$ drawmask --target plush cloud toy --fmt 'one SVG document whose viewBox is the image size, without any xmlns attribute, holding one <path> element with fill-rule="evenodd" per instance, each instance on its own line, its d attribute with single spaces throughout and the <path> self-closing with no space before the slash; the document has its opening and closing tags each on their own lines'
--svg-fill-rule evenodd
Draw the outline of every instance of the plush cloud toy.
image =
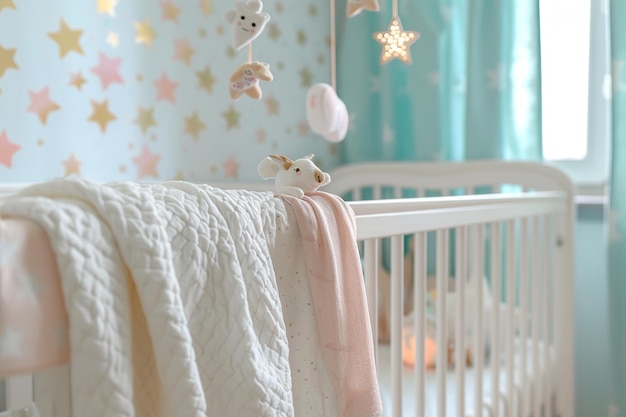
<svg viewBox="0 0 626 417">
<path fill-rule="evenodd" d="M 302 158 L 293 161 L 288 157 L 280 155 L 270 155 L 262 160 L 258 165 L 257 170 L 260 176 L 264 179 L 268 179 L 275 178 L 275 190 L 276 194 L 285 194 L 300 198 L 307 194 L 315 191 L 321 187 L 330 183 L 331 179 L 329 174 L 322 171 L 312 162 L 313 154 L 310 154 Z"/>
<path fill-rule="evenodd" d="M 232 40 L 234 49 L 239 50 L 250 43 L 260 35 L 270 18 L 269 14 L 261 12 L 263 5 L 262 1 L 258 0 L 250 0 L 245 4 L 242 2 L 236 2 L 234 9 L 228 9 L 224 15 L 225 20 L 232 26 Z"/>
<path fill-rule="evenodd" d="M 345 103 L 338 97 L 333 87 L 324 83 L 315 83 L 309 90 L 307 94 L 306 111 L 308 123 L 312 131 L 323 136 L 327 140 L 331 142 L 340 142 L 345 138 L 348 130 L 349 122 L 349 117 Z"/>
</svg>

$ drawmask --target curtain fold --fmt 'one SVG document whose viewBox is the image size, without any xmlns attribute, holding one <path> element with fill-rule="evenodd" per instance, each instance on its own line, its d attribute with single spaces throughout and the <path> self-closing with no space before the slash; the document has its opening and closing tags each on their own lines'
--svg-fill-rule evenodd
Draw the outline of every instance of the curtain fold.
<svg viewBox="0 0 626 417">
<path fill-rule="evenodd" d="M 626 416 L 626 354 L 626 290 L 626 212 L 626 0 L 612 0 L 610 9 L 611 17 L 611 47 L 613 96 L 612 97 L 612 150 L 611 187 L 609 221 L 609 294 L 611 325 L 611 343 L 613 380 L 612 405 L 610 411 L 611 417 Z"/>
<path fill-rule="evenodd" d="M 385 31 L 391 19 L 391 1 L 382 2 L 380 13 L 365 12 L 351 19 L 339 12 L 338 33 L 338 93 L 349 109 L 351 122 L 348 139 L 341 144 L 342 163 L 373 160 L 541 159 L 541 135 L 539 17 L 538 0 L 519 2 L 504 2 L 492 0 L 427 0 L 418 2 L 399 0 L 399 13 L 404 29 L 420 32 L 421 38 L 411 46 L 412 66 L 395 60 L 383 65 L 379 63 L 381 47 L 373 38 L 373 32 Z"/>
</svg>

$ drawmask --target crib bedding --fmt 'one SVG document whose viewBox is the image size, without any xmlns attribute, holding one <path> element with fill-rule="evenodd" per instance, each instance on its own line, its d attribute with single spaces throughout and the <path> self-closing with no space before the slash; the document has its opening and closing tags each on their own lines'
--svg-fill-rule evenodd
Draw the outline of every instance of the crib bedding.
<svg viewBox="0 0 626 417">
<path fill-rule="evenodd" d="M 59 365 L 68 362 L 70 353 L 67 330 L 68 320 L 64 304 L 57 264 L 45 231 L 35 223 L 22 219 L 1 219 L 0 224 L 0 378 L 23 373 L 32 373 L 47 367 Z"/>
<path fill-rule="evenodd" d="M 0 206 L 0 216 L 11 219 L 19 217 L 29 219 L 46 230 L 56 254 L 69 319 L 71 358 L 71 394 L 73 415 L 157 416 L 161 415 L 204 416 L 208 407 L 219 415 L 292 416 L 293 410 L 287 336 L 270 258 L 269 247 L 258 242 L 270 242 L 284 207 L 269 193 L 227 192 L 181 183 L 146 186 L 119 183 L 97 189 L 85 180 L 45 183 L 26 190 L 19 199 L 9 199 Z M 41 414 L 50 417 L 65 407 L 45 402 Z M 41 305 L 33 305 L 32 312 L 42 314 Z M 42 378 L 53 378 L 54 372 L 44 372 Z M 2 288 L 4 296 L 11 301 L 17 301 Z"/>
<path fill-rule="evenodd" d="M 382 417 L 390 417 L 392 412 L 391 367 L 391 353 L 389 345 L 379 345 L 378 354 L 378 377 L 380 389 L 384 404 Z M 416 401 L 416 391 L 417 387 L 414 372 L 411 367 L 402 366 L 402 415 L 408 417 L 415 417 Z M 425 415 L 429 417 L 439 417 L 437 406 L 437 393 L 436 370 L 428 370 L 425 375 Z M 458 376 L 454 369 L 449 369 L 446 375 L 446 417 L 455 417 L 457 404 L 456 386 Z M 464 385 L 465 389 L 465 405 L 466 415 L 474 415 L 475 393 L 476 389 L 475 368 L 467 367 L 465 371 Z M 491 368 L 486 366 L 483 372 L 483 393 L 484 403 L 491 407 L 493 403 L 492 398 L 492 391 Z M 539 363 L 540 369 L 539 373 L 529 372 L 529 386 L 533 386 L 545 377 L 544 362 L 544 353 L 543 346 L 539 347 L 540 359 Z M 500 372 L 500 388 L 501 398 L 506 397 L 507 381 L 507 375 L 503 365 Z M 520 358 L 519 349 L 515 354 L 515 370 L 519 373 L 519 362 Z M 500 401 L 500 415 L 505 415 L 505 403 Z M 531 351 L 530 346 L 527 352 L 527 364 L 531 363 Z M 493 415 L 485 407 L 483 416 Z M 516 385 L 520 386 L 519 375 L 516 374 Z M 553 375 L 556 369 L 547 369 Z M 515 408 L 517 399 L 513 399 Z"/>
<path fill-rule="evenodd" d="M 262 322 L 255 333 L 259 335 L 272 334 L 276 328 L 285 335 L 273 335 L 274 343 L 285 341 L 289 345 L 287 363 L 281 360 L 286 351 L 283 345 L 272 351 L 265 346 L 266 351 L 247 352 L 234 361 L 244 362 L 256 357 L 261 362 L 262 372 L 269 373 L 268 364 L 283 371 L 271 381 L 266 380 L 262 383 L 280 383 L 285 392 L 277 396 L 276 401 L 285 399 L 290 409 L 275 403 L 260 412 L 257 408 L 251 415 L 337 416 L 341 414 L 330 372 L 325 364 L 324 352 L 317 341 L 319 337 L 316 317 L 308 279 L 308 271 L 303 243 L 303 237 L 291 205 L 266 193 L 236 192 L 237 198 L 229 203 L 246 206 L 245 201 L 252 199 L 252 212 L 262 212 L 263 223 L 253 225 L 256 231 L 265 235 L 269 247 L 258 249 L 250 239 L 244 239 L 246 219 L 237 218 L 227 223 L 231 229 L 238 229 L 233 233 L 233 241 L 241 239 L 241 245 L 237 249 L 243 252 L 261 252 L 265 261 L 264 266 L 273 270 L 276 288 L 270 288 L 253 300 L 254 294 L 225 294 L 217 299 L 223 299 L 225 305 L 230 305 L 232 298 L 247 298 L 250 318 L 257 324 L 259 314 L 263 314 L 264 303 L 276 302 L 279 307 L 268 321 Z M 52 361 L 46 359 L 37 351 L 23 353 L 23 365 L 18 369 L 8 367 L 15 361 L 0 362 L 0 377 L 12 375 L 14 370 L 20 373 L 31 373 L 43 370 L 37 377 L 35 388 L 38 405 L 44 415 L 48 417 L 69 415 L 72 408 L 71 398 L 87 390 L 85 383 L 93 377 L 74 373 L 81 362 L 81 344 L 72 359 L 72 364 L 50 369 L 50 365 L 60 365 L 68 362 L 70 341 L 68 337 L 67 314 L 63 305 L 63 291 L 71 301 L 76 296 L 86 298 L 79 303 L 82 313 L 91 313 L 87 304 L 92 303 L 97 306 L 98 302 L 86 294 L 87 290 L 74 285 L 71 289 L 61 288 L 57 265 L 47 235 L 51 234 L 53 242 L 58 246 L 64 240 L 79 241 L 73 232 L 66 236 L 61 230 L 79 230 L 81 226 L 67 224 L 71 220 L 56 212 L 56 218 L 49 204 L 54 198 L 58 204 L 74 205 L 84 198 L 76 194 L 89 193 L 85 184 L 79 184 L 80 192 L 54 188 L 44 190 L 45 199 L 40 196 L 42 190 L 30 190 L 31 195 L 39 195 L 22 201 L 23 205 L 10 201 L 0 209 L 3 216 L 13 216 L 18 213 L 32 220 L 4 218 L 0 222 L 0 242 L 15 250 L 4 253 L 17 263 L 15 271 L 31 267 L 33 253 L 42 253 L 48 257 L 36 263 L 38 274 L 0 275 L 0 282 L 6 290 L 0 293 L 3 308 L 25 307 L 20 304 L 14 283 L 20 281 L 23 285 L 34 288 L 38 285 L 55 290 L 56 296 L 38 300 L 20 311 L 24 325 L 20 325 L 20 330 L 40 334 L 43 330 L 48 331 L 49 327 L 31 328 L 30 324 L 44 322 L 45 315 L 62 317 L 65 321 L 60 324 L 61 328 L 55 334 L 55 343 L 62 347 Z M 210 349 L 198 346 L 198 335 L 192 329 L 207 328 L 207 315 L 215 313 L 201 306 L 204 300 L 194 298 L 201 287 L 206 292 L 205 283 L 196 282 L 190 279 L 198 271 L 188 266 L 200 255 L 185 252 L 185 247 L 210 246 L 209 239 L 191 238 L 185 234 L 200 234 L 197 222 L 188 227 L 184 227 L 185 222 L 168 213 L 166 232 L 172 243 L 172 251 L 185 256 L 174 269 L 185 269 L 180 277 L 182 302 L 193 339 L 193 349 L 198 363 L 216 362 L 215 353 L 223 355 L 216 361 L 230 363 L 235 359 L 224 356 L 234 345 L 246 342 L 245 338 L 236 339 L 229 335 L 228 343 L 224 344 L 221 351 L 213 345 Z M 140 303 L 137 284 L 129 285 L 129 294 L 120 294 L 127 299 L 132 311 L 126 313 L 118 306 L 117 314 L 129 314 L 135 328 L 126 331 L 134 332 L 130 355 L 135 352 L 151 351 L 155 348 L 149 344 L 149 331 L 141 327 L 141 321 L 146 319 L 146 314 L 140 314 L 137 308 Z M 256 271 L 248 265 L 251 261 L 242 255 L 233 258 L 230 267 L 237 269 L 236 264 L 242 263 L 240 272 L 231 270 L 227 273 L 244 275 L 245 281 L 243 288 L 257 288 L 272 287 L 271 282 L 260 282 L 256 275 L 268 275 L 268 271 Z M 180 201 L 180 195 L 170 196 L 170 192 L 198 192 L 179 183 L 173 190 L 158 188 L 157 199 Z M 140 387 L 134 386 L 135 396 L 146 398 L 151 402 L 158 388 L 143 381 Z M 240 397 L 236 396 L 237 388 L 223 383 L 218 398 L 228 398 L 231 402 L 242 402 Z M 68 265 L 76 262 L 69 253 L 78 249 L 71 245 L 66 249 L 61 244 L 59 259 L 64 259 Z M 154 373 L 157 359 L 154 354 L 149 357 L 139 367 L 147 367 Z M 218 256 L 218 252 L 229 252 L 227 245 L 213 247 L 210 256 Z M 204 391 L 206 400 L 211 399 L 211 412 L 216 408 L 211 388 Z M 15 325 L 15 321 L 8 316 L 3 324 L 4 316 L 0 316 L 0 326 Z M 225 374 L 237 373 L 229 368 L 219 370 L 211 369 L 210 375 L 221 372 Z M 240 410 L 229 409 L 223 415 L 247 415 Z M 152 415 L 160 415 L 151 409 L 142 410 L 135 406 L 138 415 L 145 411 Z M 230 322 L 222 327 L 231 333 L 236 322 Z M 126 367 L 133 359 L 110 358 L 106 359 L 122 361 Z M 80 214 L 71 212 L 80 221 L 88 223 L 96 219 L 82 219 Z M 77 378 L 84 383 L 79 387 L 69 385 Z M 200 379 L 207 376 L 205 369 L 199 369 Z M 40 345 L 43 349 L 51 346 L 48 342 L 41 341 Z M 30 243 L 37 243 L 37 247 L 22 243 L 18 238 Z M 222 194 L 219 198 L 226 200 L 233 195 Z M 56 229 L 50 222 L 51 217 L 59 225 Z M 67 271 L 61 268 L 61 273 L 76 273 L 79 271 Z M 213 328 L 204 331 L 209 333 L 221 330 Z M 258 378 L 258 374 L 250 373 L 247 377 Z M 92 353 L 83 351 L 84 359 Z M 106 246 L 114 246 L 105 238 Z M 118 408 L 115 415 L 129 415 L 120 413 Z M 202 268 L 214 266 L 210 262 Z M 237 315 L 236 320 L 246 320 Z M 215 320 L 227 322 L 227 318 Z M 367 333 L 366 338 L 371 338 L 371 333 Z M 211 236 L 210 240 L 215 240 L 217 236 Z M 134 280 L 131 273 L 128 280 Z M 70 310 L 75 307 L 70 302 Z M 64 380 L 67 385 L 58 383 Z M 42 222 L 44 227 L 35 222 Z M 44 260 L 51 262 L 45 265 Z M 249 211 L 238 209 L 244 213 Z M 80 369 L 90 369 L 84 366 Z M 111 377 L 121 377 L 116 374 Z"/>
</svg>

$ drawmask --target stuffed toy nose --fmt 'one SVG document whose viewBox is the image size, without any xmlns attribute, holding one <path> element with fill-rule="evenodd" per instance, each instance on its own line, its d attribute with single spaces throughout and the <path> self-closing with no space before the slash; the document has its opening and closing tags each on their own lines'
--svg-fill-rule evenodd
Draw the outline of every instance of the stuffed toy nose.
<svg viewBox="0 0 626 417">
<path fill-rule="evenodd" d="M 323 173 L 319 170 L 318 169 L 315 173 L 315 179 L 318 183 L 322 183 L 324 181 L 324 177 Z"/>
</svg>

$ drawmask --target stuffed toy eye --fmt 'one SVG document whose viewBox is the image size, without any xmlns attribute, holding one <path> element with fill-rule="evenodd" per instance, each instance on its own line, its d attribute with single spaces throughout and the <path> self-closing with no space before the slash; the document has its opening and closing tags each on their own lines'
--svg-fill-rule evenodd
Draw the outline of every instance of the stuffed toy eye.
<svg viewBox="0 0 626 417">
<path fill-rule="evenodd" d="M 253 22 L 251 25 L 252 27 L 256 27 L 256 23 Z"/>
<path fill-rule="evenodd" d="M 300 168 L 296 168 L 295 171 L 297 173 L 301 172 L 300 171 Z"/>
<path fill-rule="evenodd" d="M 240 20 L 245 20 L 245 16 L 242 15 L 240 18 L 242 19 Z"/>
</svg>

